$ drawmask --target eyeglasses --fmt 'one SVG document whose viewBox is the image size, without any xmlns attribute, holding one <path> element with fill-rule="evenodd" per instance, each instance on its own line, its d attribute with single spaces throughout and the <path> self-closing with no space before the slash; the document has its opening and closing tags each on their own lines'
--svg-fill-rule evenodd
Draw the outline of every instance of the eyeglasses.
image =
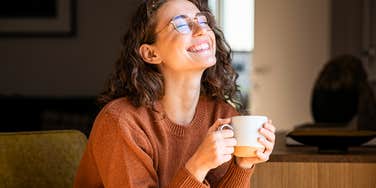
<svg viewBox="0 0 376 188">
<path fill-rule="evenodd" d="M 189 17 L 186 15 L 180 15 L 173 17 L 169 23 L 167 25 L 157 32 L 155 33 L 157 34 L 159 33 L 169 26 L 169 24 L 172 24 L 177 32 L 184 34 L 188 34 L 192 32 L 194 25 L 194 21 L 197 22 L 198 26 L 202 28 L 202 29 L 211 30 L 211 28 L 208 22 L 208 13 L 200 12 L 201 13 L 197 13 L 193 20 Z"/>
</svg>

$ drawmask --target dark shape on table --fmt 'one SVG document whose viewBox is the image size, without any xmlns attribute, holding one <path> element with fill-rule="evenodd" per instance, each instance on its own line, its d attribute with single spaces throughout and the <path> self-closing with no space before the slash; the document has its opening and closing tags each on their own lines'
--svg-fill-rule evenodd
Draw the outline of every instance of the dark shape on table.
<svg viewBox="0 0 376 188">
<path fill-rule="evenodd" d="M 347 153 L 348 147 L 355 146 L 360 146 L 365 143 L 376 137 L 376 131 L 368 130 L 356 130 L 342 129 L 343 125 L 339 124 L 322 124 L 311 125 L 313 124 L 305 124 L 296 128 L 292 131 L 287 134 L 287 136 L 305 145 L 317 146 L 320 153 Z"/>
</svg>

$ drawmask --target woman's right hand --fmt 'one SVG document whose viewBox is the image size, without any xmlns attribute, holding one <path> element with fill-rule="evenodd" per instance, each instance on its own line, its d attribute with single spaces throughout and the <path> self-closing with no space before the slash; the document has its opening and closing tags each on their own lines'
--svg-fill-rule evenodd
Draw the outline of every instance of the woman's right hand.
<svg viewBox="0 0 376 188">
<path fill-rule="evenodd" d="M 193 175 L 201 182 L 203 181 L 208 171 L 219 166 L 224 163 L 230 161 L 232 157 L 232 153 L 234 152 L 234 147 L 236 144 L 236 140 L 233 136 L 233 131 L 229 129 L 225 129 L 218 132 L 219 127 L 224 124 L 229 124 L 231 120 L 230 118 L 227 119 L 220 119 L 216 120 L 214 124 L 209 128 L 208 133 L 206 137 L 193 155 L 188 161 L 185 166 L 188 171 Z"/>
</svg>

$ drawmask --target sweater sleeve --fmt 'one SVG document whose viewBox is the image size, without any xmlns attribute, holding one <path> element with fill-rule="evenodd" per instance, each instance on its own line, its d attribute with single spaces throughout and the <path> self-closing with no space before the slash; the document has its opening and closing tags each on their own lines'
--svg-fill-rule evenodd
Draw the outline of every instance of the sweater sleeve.
<svg viewBox="0 0 376 188">
<path fill-rule="evenodd" d="M 245 169 L 240 167 L 236 164 L 235 163 L 235 158 L 233 158 L 226 173 L 225 174 L 222 178 L 218 185 L 218 187 L 231 188 L 239 188 L 244 187 L 249 188 L 250 186 L 250 179 L 254 171 L 255 166 L 249 169 Z"/>
<path fill-rule="evenodd" d="M 92 139 L 92 153 L 100 178 L 105 188 L 117 188 L 126 187 L 130 188 L 137 187 L 157 187 L 158 183 L 158 177 L 156 171 L 154 170 L 152 157 L 152 149 L 142 132 L 127 126 L 124 121 L 122 121 L 118 114 L 106 113 L 96 121 L 94 132 Z"/>
<path fill-rule="evenodd" d="M 198 181 L 185 167 L 182 167 L 175 176 L 173 180 L 171 182 L 167 187 L 172 188 L 195 188 L 209 188 L 210 186 L 207 180 L 206 181 L 205 179 L 203 183 Z"/>
</svg>

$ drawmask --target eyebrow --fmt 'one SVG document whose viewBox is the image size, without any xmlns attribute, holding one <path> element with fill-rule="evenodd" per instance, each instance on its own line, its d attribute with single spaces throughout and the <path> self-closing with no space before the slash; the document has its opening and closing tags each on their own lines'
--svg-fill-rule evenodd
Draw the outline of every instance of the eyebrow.
<svg viewBox="0 0 376 188">
<path fill-rule="evenodd" d="M 191 17 L 187 15 L 183 14 L 174 16 L 169 20 L 172 21 L 173 19 L 180 18 L 188 18 L 192 19 L 196 17 L 198 15 L 204 13 L 200 11 L 201 12 L 197 12 L 196 15 L 195 13 L 193 17 Z"/>
<path fill-rule="evenodd" d="M 178 18 L 185 18 L 189 16 L 186 15 L 177 15 L 179 16 L 175 16 L 169 21 L 171 21 Z"/>
</svg>

